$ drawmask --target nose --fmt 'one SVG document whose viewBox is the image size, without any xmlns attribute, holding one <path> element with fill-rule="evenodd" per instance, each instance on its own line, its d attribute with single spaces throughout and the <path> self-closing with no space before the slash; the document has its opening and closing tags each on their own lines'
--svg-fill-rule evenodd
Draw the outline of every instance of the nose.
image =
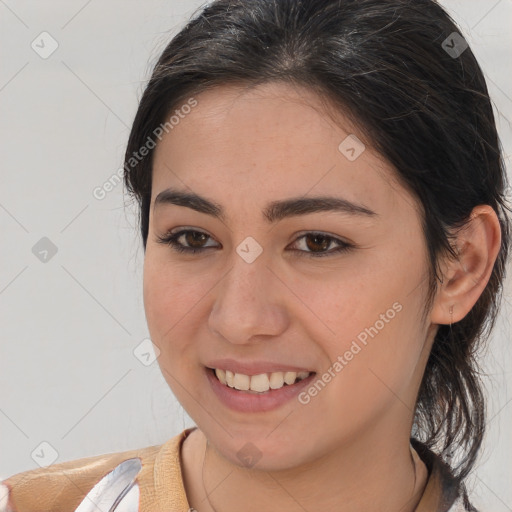
<svg viewBox="0 0 512 512">
<path fill-rule="evenodd" d="M 250 264 L 245 261 L 235 253 L 232 266 L 216 288 L 212 292 L 215 297 L 209 319 L 209 327 L 213 333 L 222 337 L 234 344 L 249 344 L 261 339 L 280 335 L 287 327 L 289 322 L 285 305 L 285 293 L 290 293 L 269 267 L 267 259 L 262 255 Z"/>
</svg>

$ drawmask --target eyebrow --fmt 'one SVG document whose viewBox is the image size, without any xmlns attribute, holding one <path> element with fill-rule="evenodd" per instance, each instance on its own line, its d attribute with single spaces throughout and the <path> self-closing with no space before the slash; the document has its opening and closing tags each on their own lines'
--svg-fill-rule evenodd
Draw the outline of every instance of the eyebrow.
<svg viewBox="0 0 512 512">
<path fill-rule="evenodd" d="M 273 223 L 288 217 L 303 215 L 319 212 L 340 212 L 346 214 L 368 218 L 378 216 L 378 214 L 361 204 L 354 203 L 341 197 L 323 196 L 316 197 L 299 197 L 270 202 L 263 211 L 263 215 L 267 222 Z M 176 189 L 169 188 L 160 192 L 156 197 L 154 203 L 153 209 L 160 205 L 170 204 L 189 208 L 201 213 L 209 215 L 225 222 L 226 218 L 225 211 L 221 205 L 194 193 L 181 191 Z"/>
</svg>

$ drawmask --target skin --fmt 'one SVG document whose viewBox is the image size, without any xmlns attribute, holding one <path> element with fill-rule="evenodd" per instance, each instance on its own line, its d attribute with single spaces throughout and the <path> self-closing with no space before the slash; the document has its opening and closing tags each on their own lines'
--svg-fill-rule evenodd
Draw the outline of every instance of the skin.
<svg viewBox="0 0 512 512">
<path fill-rule="evenodd" d="M 445 275 L 426 323 L 420 322 L 426 296 L 427 256 L 417 201 L 394 180 L 394 170 L 366 143 L 366 150 L 353 162 L 344 157 L 337 147 L 350 134 L 364 137 L 340 112 L 335 124 L 314 92 L 274 83 L 247 90 L 231 86 L 218 87 L 195 96 L 199 104 L 158 143 L 154 157 L 151 212 L 144 268 L 144 304 L 151 338 L 160 351 L 159 364 L 168 385 L 198 427 L 183 443 L 182 460 L 185 484 L 190 506 L 201 512 L 246 510 L 309 510 L 374 511 L 414 511 L 427 483 L 428 473 L 424 463 L 414 464 L 409 443 L 415 401 L 437 325 L 462 320 L 486 286 L 499 249 L 500 231 L 498 220 L 490 206 L 477 206 L 470 227 L 459 236 L 460 262 L 443 262 Z M 273 412 L 237 413 L 220 403 L 205 378 L 203 366 L 214 358 L 259 359 L 306 367 L 322 375 L 351 345 L 352 341 L 397 302 L 403 307 L 306 406 L 293 399 Z M 269 201 L 304 196 L 336 195 L 367 206 L 379 215 L 369 218 L 322 212 L 286 218 L 270 226 L 261 213 Z M 226 222 L 182 206 L 153 204 L 156 195 L 168 187 L 191 191 L 222 205 L 226 211 Z M 186 255 L 156 239 L 177 228 L 195 229 L 210 236 L 194 245 L 209 247 L 202 253 Z M 335 240 L 323 248 L 302 237 L 312 230 L 355 245 L 351 250 L 316 258 L 308 254 L 333 251 L 338 245 Z M 250 235 L 264 250 L 250 265 L 236 253 L 237 246 Z M 249 441 L 255 445 L 262 457 L 252 469 L 243 466 L 236 454 Z M 206 440 L 210 443 L 203 474 Z M 195 241 L 182 236 L 180 242 L 186 245 Z M 202 474 L 210 501 L 206 500 Z M 303 251 L 303 258 L 291 249 Z"/>
</svg>

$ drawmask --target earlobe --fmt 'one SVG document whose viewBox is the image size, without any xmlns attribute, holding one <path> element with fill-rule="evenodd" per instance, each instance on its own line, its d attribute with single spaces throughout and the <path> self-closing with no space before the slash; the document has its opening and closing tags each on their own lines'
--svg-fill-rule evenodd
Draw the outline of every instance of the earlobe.
<svg viewBox="0 0 512 512">
<path fill-rule="evenodd" d="M 457 236 L 456 247 L 458 258 L 445 264 L 445 269 L 431 313 L 431 321 L 435 324 L 448 324 L 460 321 L 468 314 L 484 290 L 490 278 L 501 244 L 501 230 L 498 217 L 493 209 L 488 205 L 479 205 L 473 209 L 470 219 L 466 225 Z"/>
</svg>

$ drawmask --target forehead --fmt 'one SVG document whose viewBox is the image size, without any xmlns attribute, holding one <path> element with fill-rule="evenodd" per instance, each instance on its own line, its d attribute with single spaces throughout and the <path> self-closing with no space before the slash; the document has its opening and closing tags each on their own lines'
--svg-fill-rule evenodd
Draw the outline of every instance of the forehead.
<svg viewBox="0 0 512 512">
<path fill-rule="evenodd" d="M 166 133 L 156 147 L 153 164 L 152 200 L 167 187 L 189 188 L 196 193 L 216 197 L 222 203 L 236 204 L 236 198 L 248 202 L 259 202 L 257 198 L 280 199 L 290 196 L 325 195 L 337 192 L 348 200 L 372 205 L 374 210 L 389 211 L 400 207 L 400 200 L 406 202 L 403 207 L 412 206 L 413 199 L 396 181 L 393 168 L 368 145 L 362 147 L 354 137 L 363 138 L 359 132 L 341 112 L 336 112 L 336 124 L 321 98 L 312 91 L 280 83 L 270 83 L 247 90 L 236 86 L 217 87 L 194 96 L 197 105 Z M 341 150 L 353 144 L 357 158 L 348 158 Z M 173 112 L 181 108 L 177 104 Z"/>
</svg>

